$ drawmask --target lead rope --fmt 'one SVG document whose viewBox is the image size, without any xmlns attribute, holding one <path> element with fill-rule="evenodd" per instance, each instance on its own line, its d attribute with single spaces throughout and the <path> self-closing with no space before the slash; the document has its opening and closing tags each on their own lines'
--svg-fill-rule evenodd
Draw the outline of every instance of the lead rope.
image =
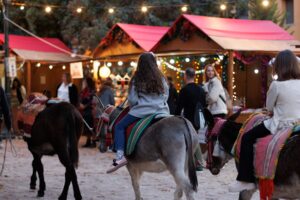
<svg viewBox="0 0 300 200">
<path fill-rule="evenodd" d="M 14 157 L 17 157 L 17 152 L 12 142 L 11 132 L 9 131 L 8 130 L 8 135 L 5 142 L 5 146 L 3 158 L 3 162 L 1 167 L 0 176 L 2 176 L 3 172 L 4 172 L 6 159 L 7 150 L 8 142 L 9 142 L 11 146 L 11 150 L 13 154 Z"/>
</svg>

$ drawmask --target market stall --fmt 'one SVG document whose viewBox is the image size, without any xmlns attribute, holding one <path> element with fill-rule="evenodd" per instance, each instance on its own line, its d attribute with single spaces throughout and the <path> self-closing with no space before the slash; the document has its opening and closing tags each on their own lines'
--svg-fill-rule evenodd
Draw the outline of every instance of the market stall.
<svg viewBox="0 0 300 200">
<path fill-rule="evenodd" d="M 253 20 L 231 19 L 190 15 L 181 15 L 174 23 L 169 30 L 153 49 L 158 56 L 165 58 L 163 63 L 167 63 L 165 73 L 169 75 L 170 71 L 176 71 L 177 84 L 176 82 L 177 90 L 181 88 L 183 84 L 181 77 L 186 66 L 185 59 L 189 59 L 190 61 L 195 63 L 194 67 L 198 73 L 199 82 L 202 82 L 201 75 L 206 64 L 213 63 L 217 65 L 221 71 L 223 84 L 226 85 L 229 93 L 238 104 L 244 104 L 248 107 L 258 108 L 264 105 L 269 80 L 271 79 L 271 69 L 267 67 L 269 60 L 278 52 L 285 49 L 289 49 L 299 54 L 300 52 L 300 41 L 295 40 L 290 34 L 271 21 Z"/>
<path fill-rule="evenodd" d="M 109 31 L 105 38 L 103 38 L 93 53 L 94 63 L 94 70 L 96 78 L 105 78 L 109 76 L 113 79 L 115 90 L 116 102 L 117 104 L 123 100 L 127 95 L 128 82 L 137 64 L 136 62 L 139 55 L 144 52 L 148 51 L 152 51 L 153 48 L 162 37 L 167 31 L 169 27 L 150 26 L 118 23 Z"/>
<path fill-rule="evenodd" d="M 9 40 L 10 56 L 16 56 L 17 66 L 17 76 L 26 87 L 27 92 L 29 93 L 32 91 L 37 92 L 41 92 L 44 90 L 49 90 L 54 95 L 57 86 L 61 81 L 61 74 L 65 71 L 69 71 L 69 63 L 78 60 L 75 56 L 71 56 L 72 54 L 70 50 L 63 42 L 56 38 L 38 38 L 26 36 L 9 35 Z M 3 45 L 4 41 L 4 35 L 0 33 L 0 44 Z M 2 60 L 2 68 L 1 77 L 4 81 L 4 65 Z"/>
</svg>

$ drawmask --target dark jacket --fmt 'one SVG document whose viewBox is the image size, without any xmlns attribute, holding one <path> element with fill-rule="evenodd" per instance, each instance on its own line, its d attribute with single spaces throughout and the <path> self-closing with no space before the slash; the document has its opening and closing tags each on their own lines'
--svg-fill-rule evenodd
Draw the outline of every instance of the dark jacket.
<svg viewBox="0 0 300 200">
<path fill-rule="evenodd" d="M 73 84 L 72 84 L 68 87 L 69 91 L 69 95 L 70 103 L 74 105 L 76 107 L 78 107 L 79 103 L 79 95 L 77 87 Z M 56 93 L 56 97 L 58 93 L 58 90 L 61 84 L 57 87 Z"/>
<path fill-rule="evenodd" d="M 6 96 L 2 87 L 0 85 L 0 111 L 1 119 L 3 115 L 4 117 L 5 124 L 7 129 L 10 130 L 11 128 L 11 121 L 9 109 Z"/>
<path fill-rule="evenodd" d="M 170 110 L 170 114 L 173 115 L 174 115 L 176 110 L 178 98 L 178 94 L 176 90 L 173 85 L 170 85 L 169 90 L 169 96 L 167 102 Z"/>
<path fill-rule="evenodd" d="M 200 86 L 194 83 L 189 83 L 182 88 L 179 94 L 178 102 L 175 114 L 180 115 L 182 111 L 183 108 L 184 110 L 184 117 L 188 119 L 194 126 L 195 128 L 194 121 L 194 120 L 196 105 L 199 101 L 204 108 L 206 103 L 206 98 L 204 89 Z"/>
</svg>

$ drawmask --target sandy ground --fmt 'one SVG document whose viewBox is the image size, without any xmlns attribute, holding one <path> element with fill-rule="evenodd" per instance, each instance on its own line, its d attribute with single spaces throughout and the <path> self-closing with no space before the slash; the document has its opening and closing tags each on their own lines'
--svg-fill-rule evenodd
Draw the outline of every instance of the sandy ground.
<svg viewBox="0 0 300 200">
<path fill-rule="evenodd" d="M 100 154 L 97 149 L 88 149 L 80 148 L 80 163 L 77 172 L 78 179 L 83 198 L 89 200 L 95 199 L 112 200 L 134 199 L 134 193 L 131 184 L 130 177 L 125 167 L 108 176 L 105 172 L 110 164 L 114 154 L 110 153 Z M 0 178 L 0 199 L 17 200 L 37 199 L 36 192 L 29 189 L 30 178 L 32 171 L 31 165 L 32 157 L 30 153 L 27 149 L 27 145 L 23 140 L 15 139 L 13 143 L 17 151 L 17 155 L 15 158 L 10 149 L 8 151 L 4 173 Z M 211 175 L 207 170 L 197 173 L 199 185 L 197 194 L 195 195 L 196 199 L 214 200 L 218 199 L 225 200 L 229 200 L 238 199 L 238 194 L 228 192 L 228 185 L 236 178 L 236 172 L 232 161 L 224 167 L 220 175 L 216 176 Z M 175 184 L 172 177 L 168 172 L 157 174 L 145 173 L 141 180 L 141 192 L 144 200 L 156 199 L 159 200 L 168 200 L 173 199 L 173 193 L 175 189 Z M 43 157 L 42 161 L 44 165 L 45 177 L 47 188 L 43 199 L 48 200 L 52 200 L 57 199 L 61 192 L 64 182 L 64 174 L 65 170 L 58 160 L 57 156 L 51 157 Z M 74 199 L 72 188 L 70 187 L 68 199 Z M 0 149 L 0 165 L 3 161 L 3 155 L 4 149 Z M 255 200 L 259 199 L 257 193 L 253 199 Z M 82 138 L 81 143 L 82 146 L 84 137 Z"/>
</svg>

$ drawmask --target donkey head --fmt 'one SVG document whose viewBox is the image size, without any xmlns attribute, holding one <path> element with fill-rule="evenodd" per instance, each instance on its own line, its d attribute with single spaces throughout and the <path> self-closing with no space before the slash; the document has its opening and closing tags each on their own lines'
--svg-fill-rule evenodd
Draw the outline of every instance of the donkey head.
<svg viewBox="0 0 300 200">
<path fill-rule="evenodd" d="M 206 111 L 205 116 L 206 114 L 206 119 L 208 123 L 208 131 L 216 131 L 218 132 L 207 136 L 208 146 L 208 159 L 207 166 L 211 173 L 215 175 L 219 174 L 224 165 L 230 160 L 231 156 L 231 151 L 235 141 L 238 135 L 241 124 L 234 122 L 234 121 L 239 115 L 241 111 L 239 110 L 238 112 L 231 116 L 225 121 L 223 120 L 221 127 L 219 119 L 214 119 L 209 111 Z M 216 129 L 216 125 L 220 127 L 219 129 Z"/>
</svg>

